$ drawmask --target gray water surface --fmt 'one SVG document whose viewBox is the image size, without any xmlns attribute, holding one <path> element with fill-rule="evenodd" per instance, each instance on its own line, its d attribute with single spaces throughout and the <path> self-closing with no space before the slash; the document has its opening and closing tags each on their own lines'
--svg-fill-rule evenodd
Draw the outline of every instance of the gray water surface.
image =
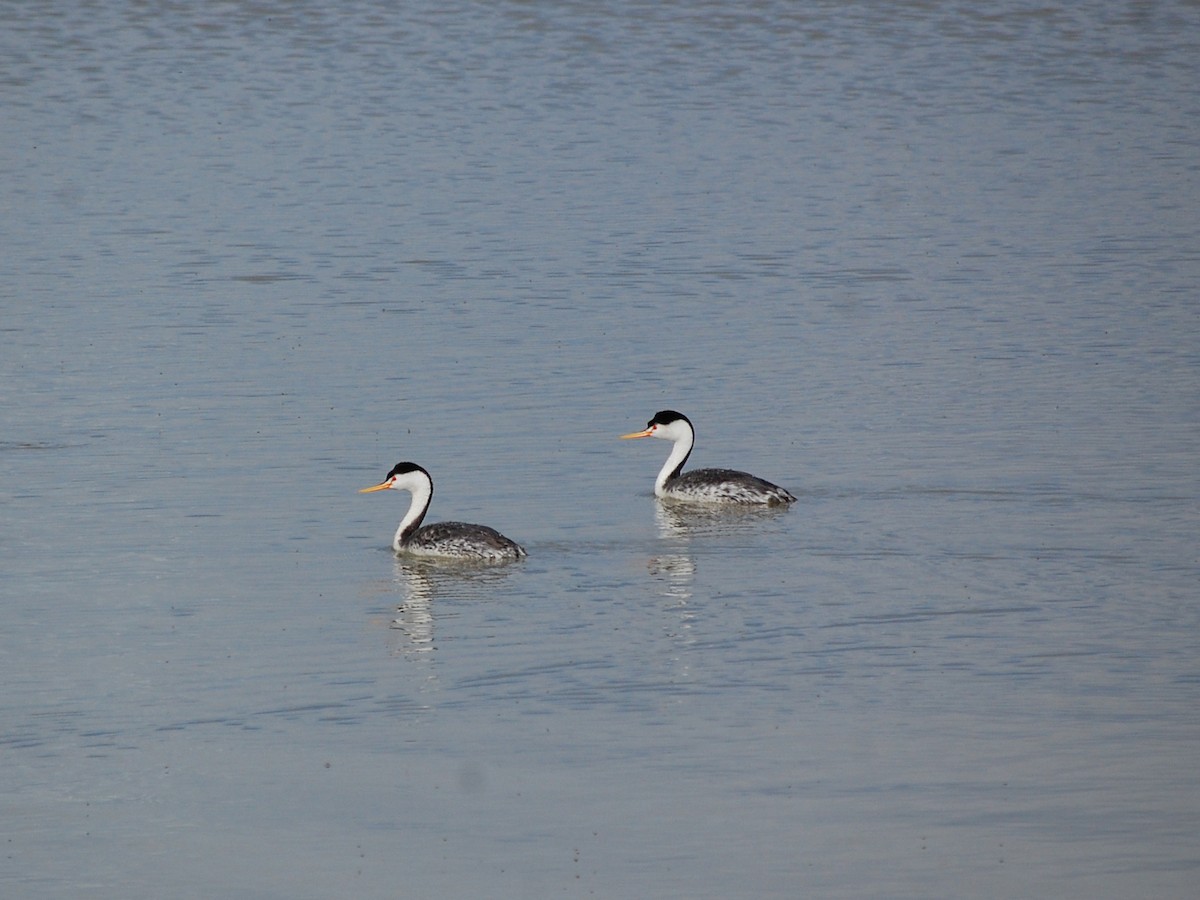
<svg viewBox="0 0 1200 900">
<path fill-rule="evenodd" d="M 1200 867 L 1200 662 L 1200 214 L 1200 11 L 1195 4 L 554 3 L 86 5 L 45 2 L 11 7 L 0 40 L 3 91 L 0 436 L 0 775 L 5 897 L 197 897 L 1191 897 Z M 686 411 L 700 434 L 691 465 L 740 467 L 792 489 L 799 501 L 784 511 L 713 515 L 660 505 L 650 490 L 667 445 L 617 440 L 666 406 Z M 388 545 L 406 498 L 355 493 L 407 458 L 431 470 L 437 487 L 429 519 L 484 522 L 524 544 L 530 558 L 506 568 L 433 567 L 395 559 Z"/>
</svg>

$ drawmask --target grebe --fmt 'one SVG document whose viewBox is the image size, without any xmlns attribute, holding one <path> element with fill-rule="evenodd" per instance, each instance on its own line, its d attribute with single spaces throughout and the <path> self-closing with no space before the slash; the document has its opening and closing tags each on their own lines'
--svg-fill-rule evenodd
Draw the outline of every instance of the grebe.
<svg viewBox="0 0 1200 900">
<path fill-rule="evenodd" d="M 674 445 L 655 482 L 655 493 L 659 498 L 695 502 L 741 504 L 783 505 L 793 502 L 796 498 L 785 489 L 748 473 L 726 469 L 701 469 L 680 474 L 694 446 L 694 428 L 687 416 L 672 410 L 663 410 L 655 414 L 643 431 L 622 435 L 622 439 L 651 437 L 673 441 Z"/>
<path fill-rule="evenodd" d="M 384 481 L 377 485 L 362 489 L 360 494 L 390 489 L 408 490 L 412 496 L 412 503 L 398 526 L 392 544 L 394 551 L 417 555 L 499 562 L 518 559 L 526 556 L 526 551 L 519 545 L 490 527 L 459 522 L 445 522 L 419 527 L 428 510 L 433 492 L 432 478 L 426 469 L 412 462 L 401 462 L 392 468 Z"/>
</svg>

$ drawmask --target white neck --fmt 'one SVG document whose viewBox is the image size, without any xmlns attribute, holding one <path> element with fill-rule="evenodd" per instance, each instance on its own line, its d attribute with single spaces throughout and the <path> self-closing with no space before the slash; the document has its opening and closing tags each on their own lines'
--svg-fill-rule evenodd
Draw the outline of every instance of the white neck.
<svg viewBox="0 0 1200 900">
<path fill-rule="evenodd" d="M 393 487 L 398 489 L 407 490 L 412 494 L 412 501 L 408 510 L 400 522 L 394 537 L 392 547 L 398 553 L 411 535 L 418 528 L 428 509 L 432 496 L 432 482 L 416 471 L 397 480 Z"/>
<path fill-rule="evenodd" d="M 655 481 L 655 494 L 659 497 L 666 497 L 666 484 L 672 476 L 678 474 L 676 470 L 681 469 L 692 451 L 694 440 L 694 432 L 684 422 L 673 423 L 669 431 L 663 429 L 663 436 L 673 440 L 673 447 Z"/>
</svg>

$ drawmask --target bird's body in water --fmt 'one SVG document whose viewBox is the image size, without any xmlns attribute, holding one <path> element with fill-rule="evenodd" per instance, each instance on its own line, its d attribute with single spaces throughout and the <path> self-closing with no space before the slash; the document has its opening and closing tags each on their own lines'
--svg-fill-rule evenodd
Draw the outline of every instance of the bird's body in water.
<svg viewBox="0 0 1200 900">
<path fill-rule="evenodd" d="M 682 469 L 692 450 L 695 438 L 693 425 L 687 417 L 673 410 L 664 410 L 655 414 L 643 431 L 622 435 L 623 439 L 651 437 L 673 441 L 673 447 L 655 482 L 655 495 L 663 499 L 702 503 L 707 503 L 775 506 L 794 502 L 796 498 L 784 488 L 744 472 L 727 469 L 699 469 L 684 473 Z"/>
<path fill-rule="evenodd" d="M 429 508 L 433 491 L 432 478 L 424 468 L 412 462 L 402 462 L 393 467 L 381 484 L 362 489 L 360 494 L 390 489 L 407 490 L 412 494 L 412 503 L 398 526 L 392 545 L 395 552 L 431 557 L 497 562 L 515 560 L 526 556 L 526 550 L 491 527 L 459 522 L 442 522 L 421 527 L 421 523 Z"/>
</svg>

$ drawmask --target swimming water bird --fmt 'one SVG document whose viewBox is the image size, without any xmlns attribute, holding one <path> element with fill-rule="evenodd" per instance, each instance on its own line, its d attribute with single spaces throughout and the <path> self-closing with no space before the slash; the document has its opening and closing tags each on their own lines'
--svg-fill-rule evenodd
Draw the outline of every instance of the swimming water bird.
<svg viewBox="0 0 1200 900">
<path fill-rule="evenodd" d="M 432 478 L 426 469 L 412 462 L 402 462 L 394 466 L 382 483 L 363 489 L 359 493 L 367 493 L 390 489 L 407 490 L 413 495 L 411 505 L 398 526 L 392 545 L 395 551 L 425 556 L 496 562 L 520 559 L 528 554 L 521 546 L 488 526 L 456 522 L 443 522 L 420 527 L 429 507 L 433 492 Z"/>
<path fill-rule="evenodd" d="M 703 469 L 680 473 L 692 450 L 695 437 L 692 422 L 684 415 L 671 409 L 656 412 L 643 431 L 622 435 L 622 439 L 650 437 L 673 441 L 674 445 L 655 482 L 655 493 L 659 498 L 694 502 L 740 504 L 782 505 L 793 502 L 796 498 L 785 489 L 748 473 L 726 469 Z"/>
</svg>

